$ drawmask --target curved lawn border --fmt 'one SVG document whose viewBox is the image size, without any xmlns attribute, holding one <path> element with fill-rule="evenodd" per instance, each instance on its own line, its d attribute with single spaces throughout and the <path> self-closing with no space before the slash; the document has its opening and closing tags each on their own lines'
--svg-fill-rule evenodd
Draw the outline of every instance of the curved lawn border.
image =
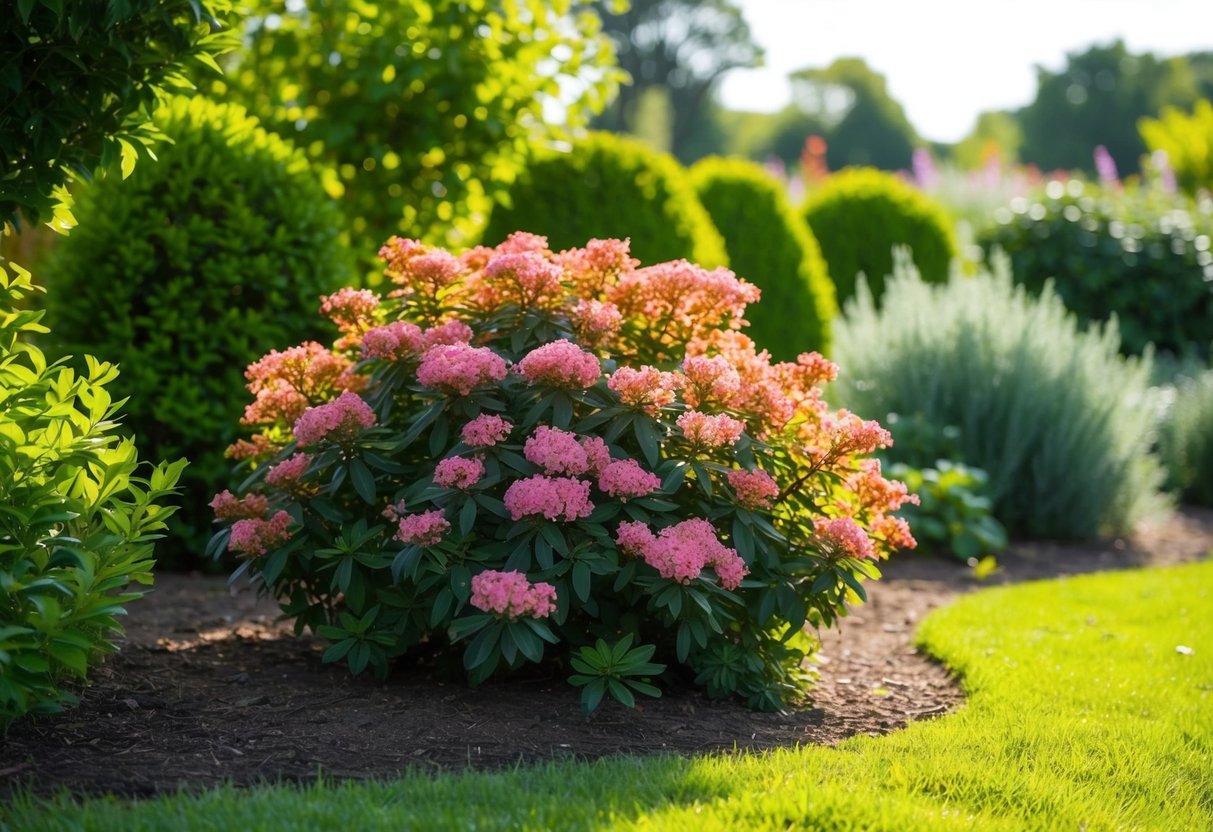
<svg viewBox="0 0 1213 832">
<path fill-rule="evenodd" d="M 302 788 L 279 786 L 249 790 L 227 789 L 142 802 L 20 799 L 0 808 L 2 829 L 631 829 L 968 829 L 1213 829 L 1213 561 L 1178 567 L 1094 575 L 994 589 L 970 595 L 928 617 L 918 642 L 961 674 L 971 701 L 956 713 L 880 738 L 855 738 L 833 748 L 815 746 L 751 755 L 606 759 L 592 764 L 555 763 L 500 773 L 431 777 L 420 774 L 384 783 L 324 782 Z"/>
</svg>

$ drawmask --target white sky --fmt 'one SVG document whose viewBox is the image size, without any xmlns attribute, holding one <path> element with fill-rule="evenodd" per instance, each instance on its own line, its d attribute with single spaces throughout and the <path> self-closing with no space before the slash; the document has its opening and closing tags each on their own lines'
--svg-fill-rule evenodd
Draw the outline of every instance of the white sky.
<svg viewBox="0 0 1213 832">
<path fill-rule="evenodd" d="M 1059 71 L 1067 54 L 1122 36 L 1131 52 L 1150 51 L 1163 56 L 1213 49 L 1213 0 L 737 0 L 757 42 L 766 49 L 766 67 L 754 70 L 735 70 L 724 77 L 719 93 L 726 108 L 775 112 L 790 101 L 787 73 L 808 66 L 825 67 L 837 57 L 858 56 L 887 78 L 891 95 L 903 105 L 912 124 L 925 139 L 953 142 L 968 134 L 980 111 L 1019 107 L 1035 97 L 1035 64 Z"/>
</svg>

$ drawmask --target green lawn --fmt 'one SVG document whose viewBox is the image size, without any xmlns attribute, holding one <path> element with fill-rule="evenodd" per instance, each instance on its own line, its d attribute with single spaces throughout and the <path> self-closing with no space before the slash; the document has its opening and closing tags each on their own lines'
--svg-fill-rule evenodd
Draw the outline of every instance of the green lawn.
<svg viewBox="0 0 1213 832">
<path fill-rule="evenodd" d="M 834 829 L 927 830 L 1124 829 L 1213 830 L 1213 561 L 1171 569 L 1108 574 L 984 591 L 933 614 L 922 626 L 920 641 L 962 674 L 971 701 L 957 713 L 881 738 L 857 738 L 834 748 L 817 747 L 734 757 L 619 759 L 591 764 L 554 764 L 489 775 L 418 776 L 383 784 L 342 784 L 221 791 L 134 804 L 116 801 L 25 801 L 0 807 L 0 827 L 11 829 L 477 829 Z"/>
</svg>

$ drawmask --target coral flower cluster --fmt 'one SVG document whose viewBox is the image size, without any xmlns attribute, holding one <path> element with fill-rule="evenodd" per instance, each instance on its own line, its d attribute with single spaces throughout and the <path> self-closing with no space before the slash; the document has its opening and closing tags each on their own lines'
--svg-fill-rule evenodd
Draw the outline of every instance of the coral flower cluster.
<svg viewBox="0 0 1213 832">
<path fill-rule="evenodd" d="M 537 619 L 549 616 L 555 611 L 556 591 L 551 584 L 542 582 L 530 583 L 522 572 L 514 571 L 505 572 L 488 569 L 472 578 L 470 604 L 485 612 L 508 619 L 516 619 L 525 615 Z"/>
</svg>

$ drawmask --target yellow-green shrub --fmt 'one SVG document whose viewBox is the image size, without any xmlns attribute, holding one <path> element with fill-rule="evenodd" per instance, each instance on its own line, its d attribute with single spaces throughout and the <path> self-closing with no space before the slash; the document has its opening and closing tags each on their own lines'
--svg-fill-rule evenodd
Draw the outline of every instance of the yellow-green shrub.
<svg viewBox="0 0 1213 832">
<path fill-rule="evenodd" d="M 1193 193 L 1200 189 L 1213 189 L 1213 102 L 1201 99 L 1197 101 L 1191 115 L 1173 107 L 1164 108 L 1158 119 L 1144 118 L 1138 122 L 1139 131 L 1151 151 L 1164 151 L 1178 183 L 1186 192 Z"/>
</svg>

